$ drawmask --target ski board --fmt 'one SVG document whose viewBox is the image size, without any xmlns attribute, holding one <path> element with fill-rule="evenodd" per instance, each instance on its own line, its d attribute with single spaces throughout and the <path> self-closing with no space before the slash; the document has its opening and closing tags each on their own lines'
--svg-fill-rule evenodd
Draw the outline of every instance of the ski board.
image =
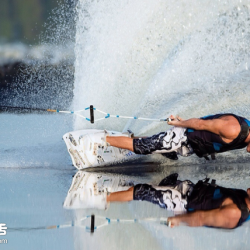
<svg viewBox="0 0 250 250">
<path fill-rule="evenodd" d="M 105 146 L 105 130 L 88 129 L 86 130 L 82 130 L 70 132 L 66 133 L 63 137 L 64 142 L 65 141 L 67 148 L 72 160 L 73 165 L 79 170 L 91 167 L 97 167 L 105 165 L 109 165 L 113 163 L 120 162 L 128 160 L 137 158 L 138 156 L 134 153 L 128 150 L 110 146 Z M 112 131 L 107 131 L 109 135 L 114 136 L 126 136 L 120 132 Z"/>
</svg>

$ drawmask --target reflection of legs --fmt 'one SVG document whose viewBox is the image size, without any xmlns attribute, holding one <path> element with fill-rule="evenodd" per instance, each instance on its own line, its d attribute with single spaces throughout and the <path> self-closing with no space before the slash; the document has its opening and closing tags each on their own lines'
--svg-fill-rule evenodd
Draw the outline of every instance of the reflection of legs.
<svg viewBox="0 0 250 250">
<path fill-rule="evenodd" d="M 179 181 L 179 184 L 172 186 L 153 186 L 146 184 L 138 184 L 134 186 L 134 190 L 133 199 L 136 200 L 144 200 L 158 205 L 162 208 L 177 212 L 186 211 L 187 200 L 187 196 L 192 187 L 192 183 L 186 182 Z"/>
<path fill-rule="evenodd" d="M 112 193 L 111 194 L 107 196 L 107 202 L 125 202 L 133 200 L 133 193 L 134 187 L 129 188 L 128 190 L 124 191 L 120 191 Z"/>
<path fill-rule="evenodd" d="M 107 136 L 106 138 L 106 142 L 110 144 L 110 146 L 119 147 L 117 148 L 127 149 L 131 151 L 133 151 L 133 139 L 128 137 L 121 136 L 117 137 L 119 136 Z"/>
<path fill-rule="evenodd" d="M 150 185 L 146 184 L 138 184 L 135 186 L 130 188 L 126 191 L 114 192 L 107 196 L 107 202 L 126 202 L 134 200 L 144 200 L 158 205 L 162 208 L 163 208 L 174 211 L 186 211 L 187 197 L 175 188 L 173 187 L 166 187 L 168 186 L 162 187 L 154 187 Z"/>
</svg>

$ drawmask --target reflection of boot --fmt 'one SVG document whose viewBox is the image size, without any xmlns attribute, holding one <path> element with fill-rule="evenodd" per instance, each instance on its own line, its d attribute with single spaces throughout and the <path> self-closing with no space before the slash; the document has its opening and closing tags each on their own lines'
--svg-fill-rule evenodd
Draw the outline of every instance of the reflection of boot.
<svg viewBox="0 0 250 250">
<path fill-rule="evenodd" d="M 89 208 L 106 209 L 107 207 L 107 203 L 106 199 L 107 195 L 107 191 L 103 189 L 98 188 L 97 181 L 98 183 L 98 176 L 94 175 L 95 176 L 91 176 L 91 174 L 82 172 L 78 172 L 74 177 L 63 206 L 68 209 L 84 209 Z"/>
<path fill-rule="evenodd" d="M 92 189 L 88 188 L 90 189 L 84 189 L 80 191 L 82 192 L 74 192 L 72 193 L 70 203 L 64 202 L 64 208 L 71 209 L 80 209 L 95 208 L 105 210 L 107 207 L 107 200 L 106 202 L 107 193 L 94 194 Z"/>
<path fill-rule="evenodd" d="M 177 173 L 173 173 L 175 174 L 172 174 L 166 177 L 160 182 L 158 186 L 175 186 L 177 183 L 178 174 Z"/>
</svg>

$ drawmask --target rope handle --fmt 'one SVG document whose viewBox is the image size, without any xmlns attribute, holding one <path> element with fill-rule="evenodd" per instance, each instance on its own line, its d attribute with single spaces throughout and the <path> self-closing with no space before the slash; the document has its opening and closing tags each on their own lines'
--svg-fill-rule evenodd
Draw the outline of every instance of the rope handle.
<svg viewBox="0 0 250 250">
<path fill-rule="evenodd" d="M 172 120 L 169 118 L 155 119 L 140 117 L 125 116 L 119 115 L 114 115 L 103 111 L 93 107 L 93 105 L 89 105 L 91 106 L 84 109 L 84 110 L 72 111 L 58 111 L 56 112 L 67 113 L 75 114 L 75 115 L 83 118 L 92 123 L 109 118 L 117 118 L 130 119 L 141 120 L 154 121 L 161 122 L 165 121 L 168 122 Z M 79 114 L 80 113 L 85 110 L 89 110 L 90 110 L 90 119 Z M 104 117 L 103 118 L 95 119 L 94 118 L 94 111 L 98 112 L 104 115 Z"/>
</svg>

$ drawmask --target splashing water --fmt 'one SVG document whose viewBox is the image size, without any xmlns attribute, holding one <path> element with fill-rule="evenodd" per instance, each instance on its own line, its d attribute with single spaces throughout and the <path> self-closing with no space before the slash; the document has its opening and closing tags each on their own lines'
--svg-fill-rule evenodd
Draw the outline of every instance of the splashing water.
<svg viewBox="0 0 250 250">
<path fill-rule="evenodd" d="M 13 45 L 0 46 L 0 53 L 6 57 L 3 62 L 14 61 L 16 64 L 15 78 L 11 81 L 7 81 L 6 88 L 2 88 L 0 94 L 0 105 L 45 108 L 51 107 L 67 109 L 70 105 L 73 99 L 74 69 L 74 51 L 75 29 L 75 3 L 71 0 L 60 0 L 61 5 L 52 11 L 52 15 L 44 26 L 46 31 L 40 35 L 40 45 L 28 46 L 19 44 Z"/>
<path fill-rule="evenodd" d="M 194 1 L 189 4 L 183 1 L 121 1 L 79 1 L 77 10 L 78 16 L 76 32 L 75 60 L 75 84 L 73 108 L 76 110 L 91 105 L 113 114 L 157 118 L 161 118 L 177 113 L 185 118 L 194 117 L 222 112 L 232 112 L 249 117 L 249 100 L 248 95 L 250 88 L 249 84 L 250 74 L 249 70 L 250 38 L 249 1 Z M 137 121 L 117 120 L 106 120 L 95 125 L 90 125 L 79 119 L 75 119 L 75 129 L 88 128 L 103 128 L 121 131 L 130 128 L 137 134 L 150 134 L 167 128 L 166 124 L 162 123 Z"/>
</svg>

